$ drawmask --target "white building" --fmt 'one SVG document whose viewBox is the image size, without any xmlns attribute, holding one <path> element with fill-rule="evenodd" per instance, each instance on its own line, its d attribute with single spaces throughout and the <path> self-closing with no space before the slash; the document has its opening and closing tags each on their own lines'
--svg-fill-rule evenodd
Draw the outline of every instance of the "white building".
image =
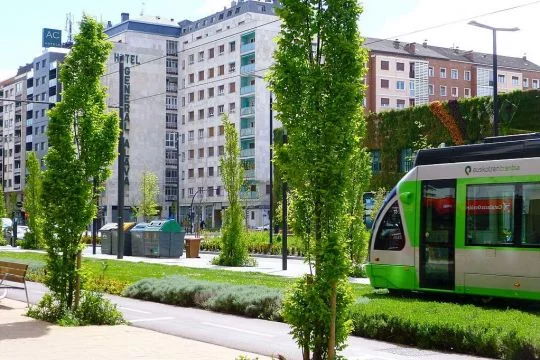
<svg viewBox="0 0 540 360">
<path fill-rule="evenodd" d="M 221 226 L 223 208 L 227 207 L 227 199 L 219 173 L 219 156 L 224 152 L 224 136 L 220 115 L 228 113 L 240 133 L 241 158 L 245 168 L 246 187 L 241 194 L 246 210 L 246 221 L 249 227 L 268 223 L 269 195 L 269 110 L 270 95 L 262 78 L 271 64 L 275 45 L 274 39 L 279 31 L 279 22 L 274 10 L 277 2 L 245 1 L 237 3 L 232 2 L 230 8 L 196 21 L 185 20 L 175 24 L 173 19 L 154 17 L 131 20 L 128 14 L 122 14 L 122 22 L 116 26 L 109 25 L 106 31 L 114 45 L 103 82 L 109 89 L 109 105 L 118 106 L 118 62 L 120 54 L 124 54 L 130 68 L 129 125 L 125 132 L 128 143 L 128 163 L 124 166 L 125 196 L 126 210 L 137 203 L 140 195 L 139 186 L 143 171 L 150 171 L 158 175 L 161 191 L 160 200 L 162 217 L 172 216 L 175 212 L 176 201 L 179 196 L 180 218 L 187 219 L 192 212 L 195 224 L 204 219 L 207 228 Z M 116 163 L 101 200 L 107 221 L 116 221 L 118 176 Z"/>
</svg>

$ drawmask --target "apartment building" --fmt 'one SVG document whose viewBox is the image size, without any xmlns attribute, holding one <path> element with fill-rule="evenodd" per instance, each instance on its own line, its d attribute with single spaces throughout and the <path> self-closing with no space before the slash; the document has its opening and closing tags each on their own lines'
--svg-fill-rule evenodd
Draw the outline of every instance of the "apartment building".
<svg viewBox="0 0 540 360">
<path fill-rule="evenodd" d="M 365 45 L 369 51 L 369 65 L 367 78 L 368 90 L 366 94 L 366 110 L 377 112 L 392 109 L 400 109 L 433 101 L 445 101 L 465 97 L 488 96 L 493 94 L 493 75 L 491 54 L 428 45 L 426 41 L 420 44 L 370 38 L 366 38 Z M 517 90 L 540 89 L 540 67 L 525 58 L 511 57 L 498 55 L 498 92 L 502 93 Z"/>
<path fill-rule="evenodd" d="M 129 68 L 129 122 L 124 128 L 127 154 L 122 177 L 125 187 L 126 212 L 140 200 L 140 185 L 144 171 L 150 171 L 158 175 L 160 190 L 161 217 L 173 216 L 178 200 L 181 220 L 191 217 L 198 223 L 203 219 L 207 227 L 217 227 L 221 225 L 223 209 L 227 207 L 227 199 L 220 176 L 219 158 L 224 152 L 224 128 L 221 123 L 221 115 L 227 113 L 240 133 L 241 159 L 245 169 L 246 185 L 241 194 L 246 209 L 247 225 L 257 226 L 268 222 L 269 196 L 269 92 L 262 77 L 271 64 L 274 45 L 273 39 L 280 30 L 274 8 L 277 3 L 273 1 L 245 1 L 237 3 L 233 1 L 230 8 L 196 21 L 185 20 L 178 22 L 171 18 L 151 17 L 132 19 L 125 12 L 117 26 L 109 23 L 105 31 L 114 47 L 107 64 L 107 75 L 102 79 L 109 91 L 109 106 L 118 106 L 118 71 L 120 54 L 125 56 L 125 66 Z M 117 164 L 113 164 L 113 174 L 107 183 L 101 202 L 106 221 L 114 221 L 117 216 L 118 179 Z"/>
</svg>

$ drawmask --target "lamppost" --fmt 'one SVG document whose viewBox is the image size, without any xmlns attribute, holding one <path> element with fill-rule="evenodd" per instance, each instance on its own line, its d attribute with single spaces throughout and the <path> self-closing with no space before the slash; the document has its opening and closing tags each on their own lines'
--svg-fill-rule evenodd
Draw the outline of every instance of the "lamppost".
<svg viewBox="0 0 540 360">
<path fill-rule="evenodd" d="M 192 195 L 192 199 L 190 205 L 190 215 L 189 213 L 190 219 L 190 230 L 192 233 L 194 229 L 193 222 L 194 218 L 193 205 L 194 200 L 197 194 L 200 192 L 202 197 L 202 192 L 203 192 L 210 189 L 215 192 L 216 191 L 220 189 L 219 187 L 215 188 L 210 188 L 206 189 L 202 188 L 197 189 L 197 191 Z"/>
<path fill-rule="evenodd" d="M 498 137 L 499 133 L 499 122 L 498 99 L 498 82 L 497 65 L 496 42 L 496 35 L 497 31 L 515 32 L 519 30 L 519 27 L 507 28 L 501 28 L 493 27 L 483 24 L 477 22 L 473 20 L 468 23 L 470 25 L 475 26 L 486 29 L 491 30 L 493 34 L 493 98 L 493 135 Z"/>
</svg>

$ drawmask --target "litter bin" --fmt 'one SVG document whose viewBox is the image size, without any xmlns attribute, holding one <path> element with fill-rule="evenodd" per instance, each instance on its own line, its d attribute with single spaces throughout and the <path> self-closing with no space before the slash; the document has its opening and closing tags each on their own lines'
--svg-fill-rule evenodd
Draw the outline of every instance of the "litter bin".
<svg viewBox="0 0 540 360">
<path fill-rule="evenodd" d="M 199 258 L 200 245 L 200 241 L 204 239 L 200 237 L 194 238 L 196 237 L 186 237 L 185 241 L 186 255 L 187 258 Z"/>
<path fill-rule="evenodd" d="M 184 248 L 184 240 L 185 230 L 174 220 L 156 220 L 146 224 L 140 224 L 131 230 L 132 238 L 132 252 L 134 256 L 157 257 L 179 257 L 183 254 Z"/>
<path fill-rule="evenodd" d="M 102 233 L 101 248 L 101 253 L 103 254 L 116 255 L 118 248 L 118 233 L 117 229 L 118 227 L 117 223 L 108 223 L 98 230 Z M 132 252 L 131 235 L 130 231 L 136 224 L 132 222 L 125 222 L 124 225 L 124 255 L 131 256 Z"/>
</svg>

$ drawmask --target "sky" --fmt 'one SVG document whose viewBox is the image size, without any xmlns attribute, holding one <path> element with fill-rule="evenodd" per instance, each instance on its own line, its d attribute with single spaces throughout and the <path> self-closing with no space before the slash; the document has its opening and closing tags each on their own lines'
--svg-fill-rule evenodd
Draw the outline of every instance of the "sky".
<svg viewBox="0 0 540 360">
<path fill-rule="evenodd" d="M 530 61 L 540 65 L 540 48 L 537 37 L 538 33 L 537 23 L 540 15 L 540 0 L 452 0 L 451 2 L 439 0 L 360 0 L 365 10 L 358 21 L 362 36 L 421 43 L 426 40 L 433 45 L 492 53 L 492 32 L 466 24 L 472 19 L 491 26 L 508 28 L 519 27 L 518 32 L 498 32 L 497 37 L 497 54 L 520 57 L 525 54 Z M 48 2 L 39 0 L 11 1 L 3 0 L 0 6 L 0 31 L 3 35 L 0 39 L 0 81 L 15 74 L 19 66 L 26 64 L 42 53 L 41 42 L 42 28 L 61 29 L 64 42 L 68 33 L 65 31 L 66 14 L 71 13 L 76 23 L 80 20 L 84 12 L 104 22 L 110 21 L 114 24 L 120 23 L 120 13 L 125 12 L 130 13 L 130 18 L 138 18 L 142 11 L 145 16 L 152 15 L 174 18 L 176 22 L 186 19 L 195 20 L 216 12 L 231 4 L 231 0 L 146 0 L 142 1 L 124 0 L 59 0 Z M 505 10 L 494 14 L 484 15 L 500 10 Z"/>
</svg>

